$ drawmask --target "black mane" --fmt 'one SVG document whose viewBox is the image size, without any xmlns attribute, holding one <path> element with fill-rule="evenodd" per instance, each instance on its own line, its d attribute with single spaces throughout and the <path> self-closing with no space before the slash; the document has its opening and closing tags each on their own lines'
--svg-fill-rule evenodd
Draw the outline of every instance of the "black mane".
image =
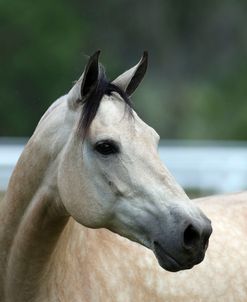
<svg viewBox="0 0 247 302">
<path fill-rule="evenodd" d="M 128 109 L 130 114 L 132 115 L 132 109 L 133 107 L 130 99 L 126 92 L 117 86 L 108 81 L 103 66 L 100 65 L 99 72 L 98 80 L 96 86 L 80 101 L 83 105 L 81 116 L 79 121 L 78 130 L 78 134 L 84 139 L 85 139 L 91 124 L 96 115 L 101 101 L 104 95 L 110 95 L 114 92 L 118 93 L 122 99 L 125 103 Z"/>
</svg>

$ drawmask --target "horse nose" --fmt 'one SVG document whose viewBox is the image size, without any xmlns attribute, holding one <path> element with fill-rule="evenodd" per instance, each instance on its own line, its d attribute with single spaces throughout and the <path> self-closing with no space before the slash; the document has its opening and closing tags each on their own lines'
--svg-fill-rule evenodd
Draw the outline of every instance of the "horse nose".
<svg viewBox="0 0 247 302">
<path fill-rule="evenodd" d="M 153 237 L 153 250 L 161 267 L 170 271 L 176 271 L 184 269 L 189 269 L 201 262 L 204 258 L 210 236 L 212 232 L 211 221 L 201 213 L 195 218 L 190 217 L 192 216 L 184 215 L 182 218 L 177 215 L 173 222 L 172 227 L 166 229 L 165 236 L 160 232 Z M 179 223 L 177 223 L 178 217 L 180 218 Z"/>
<path fill-rule="evenodd" d="M 195 224 L 190 223 L 184 230 L 183 235 L 183 242 L 182 242 L 184 250 L 190 251 L 194 250 L 201 249 L 204 251 L 207 249 L 209 238 L 212 232 L 212 228 L 211 223 L 210 221 L 207 221 L 206 225 L 202 226 L 198 226 Z"/>
</svg>

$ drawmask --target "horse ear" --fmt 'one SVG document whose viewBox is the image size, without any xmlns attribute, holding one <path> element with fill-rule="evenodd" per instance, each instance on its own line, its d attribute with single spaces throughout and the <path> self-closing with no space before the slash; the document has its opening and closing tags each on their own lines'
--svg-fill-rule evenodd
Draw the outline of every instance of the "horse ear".
<svg viewBox="0 0 247 302">
<path fill-rule="evenodd" d="M 95 88 L 98 82 L 99 76 L 99 60 L 100 50 L 98 50 L 90 57 L 82 75 L 69 92 L 67 97 L 69 106 L 72 110 L 77 108 L 79 104 L 81 104 L 83 99 L 89 95 Z"/>
<path fill-rule="evenodd" d="M 84 71 L 83 78 L 81 86 L 81 96 L 82 100 L 84 98 L 94 90 L 98 82 L 99 72 L 99 58 L 100 52 L 99 50 L 93 54 L 90 58 L 88 62 Z"/>
<path fill-rule="evenodd" d="M 146 72 L 148 63 L 148 52 L 146 51 L 145 50 L 141 59 L 138 64 L 133 67 L 125 72 L 115 79 L 112 83 L 114 84 L 120 88 L 127 93 L 130 97 L 139 85 L 143 78 Z"/>
</svg>

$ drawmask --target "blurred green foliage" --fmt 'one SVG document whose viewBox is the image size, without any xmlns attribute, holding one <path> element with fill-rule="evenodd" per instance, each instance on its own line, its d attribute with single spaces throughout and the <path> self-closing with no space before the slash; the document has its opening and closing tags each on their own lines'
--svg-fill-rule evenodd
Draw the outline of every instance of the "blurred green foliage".
<svg viewBox="0 0 247 302">
<path fill-rule="evenodd" d="M 149 71 L 144 83 L 135 94 L 134 99 L 138 113 L 159 132 L 163 138 L 206 139 L 247 139 L 247 17 L 247 2 L 243 0 L 235 1 L 230 0 L 220 1 L 175 0 L 133 1 L 126 0 L 84 1 L 74 0 L 12 1 L 0 0 L 0 27 L 1 39 L 0 56 L 1 60 L 0 85 L 1 96 L 0 105 L 0 136 L 30 136 L 39 119 L 48 106 L 57 98 L 69 90 L 73 81 L 77 79 L 83 70 L 88 55 L 98 49 L 102 50 L 101 60 L 106 67 L 110 80 L 137 62 L 143 50 L 147 49 L 150 54 L 150 64 Z"/>
</svg>

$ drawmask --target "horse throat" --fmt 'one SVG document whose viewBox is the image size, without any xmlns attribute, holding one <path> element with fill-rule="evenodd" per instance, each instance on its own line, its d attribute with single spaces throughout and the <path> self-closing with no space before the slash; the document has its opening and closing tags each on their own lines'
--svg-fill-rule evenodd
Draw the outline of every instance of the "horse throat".
<svg viewBox="0 0 247 302">
<path fill-rule="evenodd" d="M 56 185 L 56 181 L 58 157 L 52 157 L 41 149 L 39 144 L 34 143 L 32 138 L 25 149 L 13 173 L 5 199 L 0 205 L 0 244 L 1 248 L 0 271 L 0 301 L 33 301 L 36 292 L 42 279 L 43 273 L 49 264 L 50 259 L 57 242 L 69 218 L 60 200 Z"/>
</svg>

